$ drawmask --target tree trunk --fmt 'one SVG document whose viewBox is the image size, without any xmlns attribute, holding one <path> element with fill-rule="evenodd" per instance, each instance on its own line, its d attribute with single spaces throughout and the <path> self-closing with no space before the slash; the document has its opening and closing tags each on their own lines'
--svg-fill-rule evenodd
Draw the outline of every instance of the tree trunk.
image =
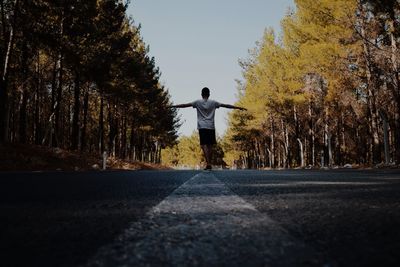
<svg viewBox="0 0 400 267">
<path fill-rule="evenodd" d="M 63 75 L 63 52 L 61 47 L 58 52 L 56 64 L 56 73 L 57 95 L 54 110 L 55 115 L 54 120 L 54 136 L 57 141 L 57 146 L 63 146 L 64 140 L 61 128 L 61 105 L 62 97 Z M 64 32 L 64 11 L 62 11 L 60 20 L 59 33 L 59 38 L 60 42 L 63 38 Z"/>
<path fill-rule="evenodd" d="M 1 18 L 2 32 L 3 40 L 5 40 L 7 39 L 6 28 L 7 23 L 6 22 L 6 18 L 4 4 L 4 0 L 1 0 L 0 2 L 1 14 Z M 0 55 L 3 55 L 3 52 L 0 46 Z M 3 64 L 3 62 L 0 63 Z"/>
<path fill-rule="evenodd" d="M 119 132 L 120 126 L 120 122 L 118 114 L 118 105 L 115 105 L 114 110 L 114 125 L 113 123 L 114 131 L 113 150 L 115 156 L 119 155 L 120 149 L 119 151 L 120 144 L 119 146 L 120 140 L 119 135 L 120 137 L 120 130 Z"/>
<path fill-rule="evenodd" d="M 2 59 L 3 67 L 0 83 L 0 143 L 4 143 L 8 141 L 9 122 L 8 99 L 8 74 L 10 63 L 10 59 L 13 52 L 16 21 L 17 16 L 18 6 L 19 0 L 14 0 L 14 14 L 12 23 L 10 24 L 10 28 L 6 52 L 3 61 Z"/>
<path fill-rule="evenodd" d="M 27 101 L 28 95 L 25 88 L 24 87 L 21 97 L 22 99 L 20 109 L 19 131 L 19 142 L 22 144 L 26 144 L 27 142 L 27 129 L 26 125 L 27 121 L 26 119 L 27 105 Z"/>
<path fill-rule="evenodd" d="M 34 128 L 35 144 L 41 144 L 42 134 L 42 129 L 40 119 L 40 88 L 41 86 L 40 81 L 37 86 L 34 98 L 34 104 L 35 108 L 34 115 Z"/>
<path fill-rule="evenodd" d="M 286 124 L 284 122 L 282 118 L 281 120 L 282 133 L 283 141 L 283 156 L 282 163 L 284 168 L 288 168 L 290 166 L 288 166 L 289 148 L 289 138 Z"/>
<path fill-rule="evenodd" d="M 341 133 L 340 137 L 342 141 L 341 143 L 342 145 L 342 154 L 345 154 L 342 157 L 342 163 L 346 164 L 345 163 L 344 160 L 346 160 L 348 152 L 346 138 L 346 132 L 345 127 L 344 116 L 342 113 L 341 122 Z"/>
<path fill-rule="evenodd" d="M 272 168 L 275 168 L 276 164 L 275 166 L 275 132 L 274 121 L 272 117 L 273 116 L 270 116 L 271 138 L 271 156 Z"/>
<path fill-rule="evenodd" d="M 367 38 L 364 27 L 365 23 L 365 11 L 361 6 L 363 15 L 360 27 L 361 35 L 363 39 L 363 51 L 366 62 L 366 66 L 367 90 L 367 100 L 369 120 L 370 136 L 370 164 L 377 164 L 380 160 L 380 145 L 378 131 L 376 102 L 375 95 L 375 91 L 377 88 L 377 79 L 373 76 L 375 76 L 374 69 L 372 62 L 372 57 L 370 49 L 370 45 Z"/>
<path fill-rule="evenodd" d="M 135 123 L 133 119 L 131 126 L 130 141 L 129 148 L 130 146 L 130 149 L 129 154 L 132 160 L 135 160 L 135 126 L 134 128 Z M 134 114 L 133 116 L 135 116 Z"/>
<path fill-rule="evenodd" d="M 127 150 L 127 120 L 126 115 L 123 115 L 122 120 L 121 118 L 122 123 L 121 132 L 120 152 L 120 154 L 119 156 L 124 159 L 126 158 Z M 126 114 L 126 111 L 123 113 Z"/>
<path fill-rule="evenodd" d="M 368 107 L 370 119 L 370 123 L 372 147 L 372 164 L 376 164 L 380 162 L 381 160 L 381 156 L 379 135 L 378 130 L 378 120 L 377 115 L 375 95 L 371 88 L 369 88 L 368 91 Z"/>
<path fill-rule="evenodd" d="M 55 60 L 53 67 L 52 79 L 51 96 L 51 105 L 50 109 L 52 114 L 55 114 L 56 97 L 57 91 L 57 60 Z M 52 134 L 51 139 L 52 140 L 53 140 L 50 145 L 54 147 L 58 145 L 56 144 L 55 129 L 55 120 L 52 120 L 50 125 Z"/>
<path fill-rule="evenodd" d="M 398 51 L 396 37 L 394 36 L 395 28 L 395 23 L 393 17 L 388 23 L 389 27 L 388 27 L 391 44 L 391 56 L 393 79 L 393 93 L 395 104 L 395 109 L 394 113 L 395 121 L 394 130 L 395 142 L 395 160 L 396 164 L 400 164 L 400 75 L 398 59 Z"/>
<path fill-rule="evenodd" d="M 74 101 L 73 116 L 72 125 L 71 144 L 71 148 L 72 150 L 76 150 L 78 149 L 79 141 L 79 124 L 80 104 L 80 81 L 79 74 L 75 72 L 74 92 Z"/>
<path fill-rule="evenodd" d="M 342 131 L 344 131 L 343 122 L 343 113 L 344 112 L 340 111 L 340 116 L 337 120 L 336 133 L 336 164 L 341 165 L 343 165 L 342 150 L 343 145 L 342 140 Z"/>
<path fill-rule="evenodd" d="M 294 125 L 295 131 L 293 140 L 298 140 L 296 141 L 300 144 L 299 145 L 298 149 L 299 153 L 295 153 L 297 152 L 295 148 L 294 149 L 293 154 L 295 155 L 294 157 L 296 161 L 296 164 L 299 165 L 299 162 L 302 167 L 304 166 L 304 162 L 303 145 L 300 140 L 300 142 L 299 143 L 300 137 L 300 128 L 296 106 L 294 106 L 293 111 Z"/>
<path fill-rule="evenodd" d="M 81 151 L 84 151 L 86 148 L 86 142 L 87 144 L 86 136 L 87 126 L 88 116 L 89 98 L 89 89 L 88 87 L 85 93 L 83 107 L 83 124 L 81 132 Z"/>
<path fill-rule="evenodd" d="M 28 95 L 26 86 L 28 78 L 28 65 L 27 67 L 28 54 L 26 41 L 23 42 L 21 69 L 22 71 L 22 78 L 21 91 L 22 91 L 21 95 L 22 99 L 19 111 L 20 115 L 19 126 L 19 139 L 20 143 L 25 144 L 27 140 L 27 135 L 26 131 L 27 131 L 26 123 L 27 101 Z"/>
<path fill-rule="evenodd" d="M 395 112 L 394 138 L 395 150 L 395 162 L 396 164 L 400 164 L 400 93 L 397 98 L 397 104 L 396 106 L 397 108 Z"/>
<path fill-rule="evenodd" d="M 384 156 L 386 166 L 388 163 L 389 165 L 390 159 L 389 137 L 388 124 L 388 119 L 386 114 L 382 110 L 379 112 L 383 122 L 384 130 Z"/>
<path fill-rule="evenodd" d="M 309 117 L 309 133 L 310 142 L 311 165 L 314 166 L 315 166 L 315 135 L 313 115 L 313 102 L 311 101 L 310 100 L 308 113 Z"/>
<path fill-rule="evenodd" d="M 297 141 L 299 144 L 299 148 L 301 164 L 301 165 L 299 166 L 304 167 L 304 156 L 303 149 L 303 145 L 300 139 L 298 138 L 297 137 Z"/>
<path fill-rule="evenodd" d="M 40 66 L 40 59 L 39 52 L 37 52 L 36 56 L 35 71 L 34 80 L 34 84 L 33 101 L 33 110 L 32 115 L 31 126 L 33 133 L 32 132 L 33 138 L 33 143 L 35 144 L 39 144 L 40 142 L 36 134 L 37 127 L 36 124 L 36 103 L 37 93 L 41 85 Z"/>
<path fill-rule="evenodd" d="M 329 125 L 329 107 L 326 107 L 325 110 L 325 122 L 324 133 L 325 149 L 324 147 L 325 162 L 327 162 L 327 166 L 331 167 L 333 164 L 332 151 L 331 142 L 332 136 Z"/>
<path fill-rule="evenodd" d="M 109 132 L 109 137 L 108 148 L 109 154 L 115 157 L 116 153 L 116 118 L 113 116 L 112 103 L 108 104 L 108 114 Z"/>
<path fill-rule="evenodd" d="M 54 136 L 57 142 L 57 146 L 62 146 L 64 142 L 63 137 L 63 135 L 61 129 L 61 107 L 62 97 L 63 75 L 63 58 L 60 52 L 56 65 L 56 73 L 57 79 L 56 83 L 57 85 L 56 96 L 54 106 Z"/>
<path fill-rule="evenodd" d="M 333 163 L 332 150 L 332 134 L 330 133 L 329 132 L 327 136 L 328 152 L 328 166 L 331 167 L 333 166 L 334 162 Z"/>
<path fill-rule="evenodd" d="M 98 127 L 99 131 L 99 151 L 101 155 L 104 151 L 104 109 L 103 96 L 101 92 L 100 95 L 100 106 L 99 119 L 99 123 Z"/>
<path fill-rule="evenodd" d="M 7 142 L 8 128 L 8 116 L 7 114 L 8 102 L 7 81 L 6 81 L 2 79 L 0 82 L 0 143 L 4 143 Z"/>
</svg>

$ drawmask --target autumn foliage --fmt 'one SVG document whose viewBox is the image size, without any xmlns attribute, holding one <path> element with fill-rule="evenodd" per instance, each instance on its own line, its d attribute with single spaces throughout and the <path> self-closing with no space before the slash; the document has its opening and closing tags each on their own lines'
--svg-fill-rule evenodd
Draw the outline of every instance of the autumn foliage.
<svg viewBox="0 0 400 267">
<path fill-rule="evenodd" d="M 239 105 L 246 107 L 249 112 L 235 111 L 231 113 L 229 128 L 225 137 L 225 158 L 228 164 L 243 167 L 263 168 L 268 167 L 306 167 L 343 165 L 347 163 L 368 165 L 400 163 L 400 86 L 399 66 L 400 54 L 398 48 L 400 44 L 400 2 L 395 0 L 368 1 L 364 0 L 296 0 L 296 9 L 289 12 L 282 22 L 282 35 L 278 36 L 270 29 L 266 30 L 262 39 L 250 53 L 248 59 L 240 61 L 243 71 L 243 81 L 239 83 Z"/>
</svg>

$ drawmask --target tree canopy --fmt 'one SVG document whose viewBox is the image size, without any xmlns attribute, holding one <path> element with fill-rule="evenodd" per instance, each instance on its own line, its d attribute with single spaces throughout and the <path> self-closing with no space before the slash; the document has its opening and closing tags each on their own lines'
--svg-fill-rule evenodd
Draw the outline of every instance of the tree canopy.
<svg viewBox="0 0 400 267">
<path fill-rule="evenodd" d="M 247 114 L 236 110 L 230 114 L 229 127 L 224 141 L 226 149 L 225 153 L 228 164 L 234 164 L 246 167 L 265 167 L 330 166 L 351 163 L 371 165 L 382 163 L 400 163 L 400 102 L 399 71 L 399 28 L 400 2 L 395 0 L 380 1 L 350 0 L 296 0 L 296 9 L 289 12 L 282 21 L 282 35 L 277 37 L 272 29 L 266 30 L 262 39 L 250 53 L 248 59 L 240 61 L 243 72 L 243 80 L 239 85 L 239 103 L 248 109 Z"/>
<path fill-rule="evenodd" d="M 177 137 L 176 130 L 178 123 L 175 110 L 170 109 L 170 97 L 168 91 L 160 81 L 161 73 L 155 62 L 155 58 L 149 56 L 149 47 L 143 40 L 140 33 L 140 25 L 134 23 L 133 19 L 127 16 L 127 4 L 118 0 L 57 1 L 35 0 L 1 0 L 0 40 L 0 72 L 1 76 L 0 91 L 0 142 L 39 144 L 76 150 L 101 153 L 105 151 L 114 156 L 138 160 L 160 162 L 161 147 L 174 143 Z"/>
</svg>

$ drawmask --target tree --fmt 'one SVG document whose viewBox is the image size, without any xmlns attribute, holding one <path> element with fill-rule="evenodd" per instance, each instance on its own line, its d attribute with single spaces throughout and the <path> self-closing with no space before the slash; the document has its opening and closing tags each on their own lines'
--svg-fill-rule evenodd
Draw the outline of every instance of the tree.
<svg viewBox="0 0 400 267">
<path fill-rule="evenodd" d="M 282 21 L 282 36 L 278 41 L 271 30 L 266 31 L 262 40 L 250 54 L 249 59 L 241 62 L 244 80 L 241 84 L 239 102 L 250 110 L 247 114 L 234 113 L 230 118 L 230 126 L 226 139 L 227 147 L 235 149 L 234 158 L 230 161 L 245 162 L 248 167 L 277 167 L 330 165 L 350 163 L 363 164 L 376 164 L 382 162 L 382 144 L 387 143 L 397 154 L 396 131 L 396 95 L 391 89 L 396 88 L 396 64 L 387 64 L 387 62 L 397 62 L 397 45 L 396 40 L 397 29 L 391 26 L 399 22 L 395 19 L 399 11 L 397 1 L 321 1 L 297 0 L 296 5 L 297 9 L 290 12 Z M 392 126 L 384 130 L 379 118 L 386 118 Z M 383 133 L 393 139 L 382 142 Z M 388 116 L 379 116 L 382 112 Z"/>
<path fill-rule="evenodd" d="M 61 0 L 53 1 L 35 0 L 3 1 L 1 3 L 1 12 L 0 29 L 2 30 L 0 46 L 3 79 L 0 89 L 2 141 L 47 145 L 93 153 L 106 151 L 112 156 L 134 160 L 160 162 L 161 148 L 175 143 L 177 137 L 176 130 L 179 124 L 175 111 L 170 108 L 170 97 L 167 89 L 159 82 L 161 73 L 157 66 L 154 58 L 150 57 L 148 47 L 141 37 L 140 26 L 135 25 L 126 15 L 127 6 L 123 1 L 111 0 L 69 1 Z"/>
<path fill-rule="evenodd" d="M 7 45 L 0 47 L 1 58 L 0 61 L 0 73 L 1 77 L 0 84 L 0 143 L 7 142 L 8 140 L 9 120 L 8 115 L 9 117 L 9 70 L 14 50 L 15 37 L 16 33 L 17 20 L 19 15 L 19 0 L 9 1 L 2 0 L 0 3 L 1 11 L 1 15 L 2 43 Z"/>
</svg>

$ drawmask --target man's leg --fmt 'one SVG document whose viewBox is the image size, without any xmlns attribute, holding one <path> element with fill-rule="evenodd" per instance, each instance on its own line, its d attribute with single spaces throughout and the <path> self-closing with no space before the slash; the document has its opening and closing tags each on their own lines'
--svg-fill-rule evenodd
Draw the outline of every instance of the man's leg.
<svg viewBox="0 0 400 267">
<path fill-rule="evenodd" d="M 207 165 L 211 167 L 212 161 L 212 145 L 206 145 L 206 149 L 207 153 L 208 161 L 207 160 L 208 164 Z"/>
<path fill-rule="evenodd" d="M 210 166 L 211 166 L 211 162 L 212 146 L 210 145 L 201 145 L 201 147 L 203 151 L 206 161 L 207 167 Z"/>
</svg>

